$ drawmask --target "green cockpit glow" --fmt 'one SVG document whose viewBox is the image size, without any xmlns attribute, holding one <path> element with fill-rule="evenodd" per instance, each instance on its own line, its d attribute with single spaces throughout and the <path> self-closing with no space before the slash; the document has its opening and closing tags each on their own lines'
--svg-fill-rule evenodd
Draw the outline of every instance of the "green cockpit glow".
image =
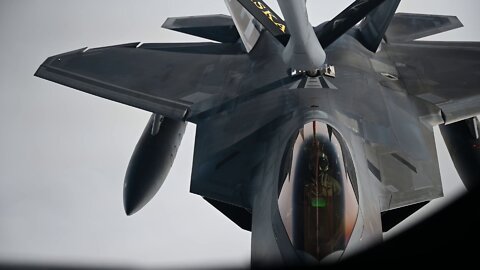
<svg viewBox="0 0 480 270">
<path fill-rule="evenodd" d="M 317 208 L 325 208 L 326 206 L 326 200 L 323 198 L 315 198 L 311 200 L 311 206 Z"/>
</svg>

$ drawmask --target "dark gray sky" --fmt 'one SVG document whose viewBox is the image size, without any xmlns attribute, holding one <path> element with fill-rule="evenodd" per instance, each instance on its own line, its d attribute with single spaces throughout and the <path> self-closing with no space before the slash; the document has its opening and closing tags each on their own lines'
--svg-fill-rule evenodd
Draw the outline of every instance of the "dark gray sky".
<svg viewBox="0 0 480 270">
<path fill-rule="evenodd" d="M 93 47 L 138 41 L 147 42 L 201 41 L 201 39 L 165 30 L 160 27 L 167 17 L 206 14 L 228 13 L 222 0 L 129 1 L 125 0 L 83 1 L 51 0 L 0 0 L 0 34 L 2 47 L 0 56 L 0 261 L 65 262 L 103 264 L 151 266 L 248 265 L 250 258 L 250 234 L 240 229 L 199 197 L 188 192 L 193 153 L 195 125 L 189 125 L 172 170 L 163 187 L 152 201 L 142 210 L 131 217 L 125 217 L 122 201 L 122 187 L 124 174 L 132 151 L 149 117 L 149 113 L 89 95 L 34 77 L 35 70 L 49 56 L 83 47 Z M 447 1 L 443 0 L 404 0 L 399 10 L 405 12 L 457 15 L 466 24 L 464 28 L 430 38 L 440 40 L 480 40 L 480 19 L 477 13 L 480 8 L 480 0 Z M 315 25 L 334 16 L 352 1 L 310 0 L 308 4 L 311 23 Z M 448 196 L 462 191 L 463 187 L 448 157 L 442 140 L 438 140 L 441 173 L 444 178 L 445 192 Z"/>
</svg>

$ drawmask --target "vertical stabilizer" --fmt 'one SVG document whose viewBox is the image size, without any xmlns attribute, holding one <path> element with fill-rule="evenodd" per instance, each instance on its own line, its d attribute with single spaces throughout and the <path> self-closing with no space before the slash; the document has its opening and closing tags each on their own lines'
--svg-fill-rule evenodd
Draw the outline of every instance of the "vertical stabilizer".
<svg viewBox="0 0 480 270">
<path fill-rule="evenodd" d="M 374 10 L 374 11 L 367 15 L 360 25 L 360 40 L 367 49 L 373 52 L 376 52 L 392 20 L 399 5 L 401 0 L 390 0 L 384 2 Z"/>
<path fill-rule="evenodd" d="M 257 42 L 260 36 L 260 31 L 256 22 L 255 18 L 240 4 L 238 0 L 225 0 L 226 5 L 231 15 L 245 48 L 247 52 L 251 51 Z"/>
</svg>

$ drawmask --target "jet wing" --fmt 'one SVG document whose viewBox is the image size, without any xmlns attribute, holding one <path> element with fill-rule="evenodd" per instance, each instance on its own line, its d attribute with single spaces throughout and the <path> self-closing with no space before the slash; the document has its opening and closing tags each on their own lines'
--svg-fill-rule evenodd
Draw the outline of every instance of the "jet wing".
<svg viewBox="0 0 480 270">
<path fill-rule="evenodd" d="M 429 36 L 463 27 L 463 25 L 458 18 L 454 16 L 421 14 L 403 13 L 396 13 L 393 18 L 385 34 L 386 42 L 406 42 Z"/>
<path fill-rule="evenodd" d="M 414 42 L 389 45 L 386 50 L 390 57 L 396 64 L 399 74 L 399 79 L 404 83 L 409 94 L 416 96 L 436 106 L 441 110 L 444 121 L 447 124 L 469 118 L 480 114 L 480 42 Z"/>
<path fill-rule="evenodd" d="M 263 170 L 266 161 L 272 159 L 272 155 L 267 151 L 282 133 L 278 130 L 284 128 L 291 117 L 289 113 L 293 110 L 290 89 L 280 86 L 274 90 L 257 95 L 253 98 L 238 102 L 236 106 L 218 113 L 212 114 L 207 118 L 197 122 L 197 126 L 190 192 L 218 201 L 234 205 L 250 211 L 254 180 L 259 174 L 258 170 Z M 282 155 L 284 149 L 274 148 Z"/>
<path fill-rule="evenodd" d="M 427 109 L 416 97 L 411 96 L 404 92 L 399 81 L 394 82 L 384 77 L 379 83 L 380 87 L 372 87 L 377 81 L 367 82 L 337 76 L 333 82 L 338 89 L 333 91 L 328 97 L 321 97 L 323 103 L 318 107 L 332 109 L 332 123 L 341 123 L 347 126 L 349 130 L 343 130 L 342 134 L 351 146 L 352 157 L 357 164 L 355 169 L 359 179 L 369 179 L 370 188 L 378 190 L 381 212 L 410 205 L 429 201 L 442 196 L 442 185 L 432 125 L 440 123 L 439 110 L 430 105 Z M 336 65 L 339 71 L 346 68 Z M 343 91 L 343 89 L 354 89 L 354 91 Z M 353 71 L 351 76 L 358 76 Z M 359 75 L 364 74 L 360 70 Z"/>
<path fill-rule="evenodd" d="M 237 80 L 239 75 L 231 70 L 239 70 L 243 72 L 242 67 L 248 64 L 247 57 L 239 44 L 195 43 L 177 44 L 173 43 L 159 44 L 145 44 L 134 43 L 129 44 L 86 50 L 82 49 L 50 57 L 40 66 L 35 75 L 88 93 L 169 117 L 175 119 L 186 119 L 192 106 L 200 104 L 204 101 L 223 93 L 223 89 L 231 89 L 233 84 L 239 81 L 230 79 L 233 75 Z"/>
</svg>

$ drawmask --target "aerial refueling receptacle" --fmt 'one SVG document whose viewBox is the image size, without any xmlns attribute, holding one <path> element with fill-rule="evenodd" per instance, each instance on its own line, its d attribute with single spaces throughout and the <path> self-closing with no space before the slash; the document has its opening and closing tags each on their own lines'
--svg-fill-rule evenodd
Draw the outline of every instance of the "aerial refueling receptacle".
<svg viewBox="0 0 480 270">
<path fill-rule="evenodd" d="M 127 169 L 124 182 L 123 197 L 125 211 L 127 215 L 131 215 L 139 210 L 149 202 L 157 192 L 165 180 L 169 172 L 184 134 L 186 126 L 186 122 L 172 119 L 153 113 L 140 139 L 135 148 Z"/>
</svg>

